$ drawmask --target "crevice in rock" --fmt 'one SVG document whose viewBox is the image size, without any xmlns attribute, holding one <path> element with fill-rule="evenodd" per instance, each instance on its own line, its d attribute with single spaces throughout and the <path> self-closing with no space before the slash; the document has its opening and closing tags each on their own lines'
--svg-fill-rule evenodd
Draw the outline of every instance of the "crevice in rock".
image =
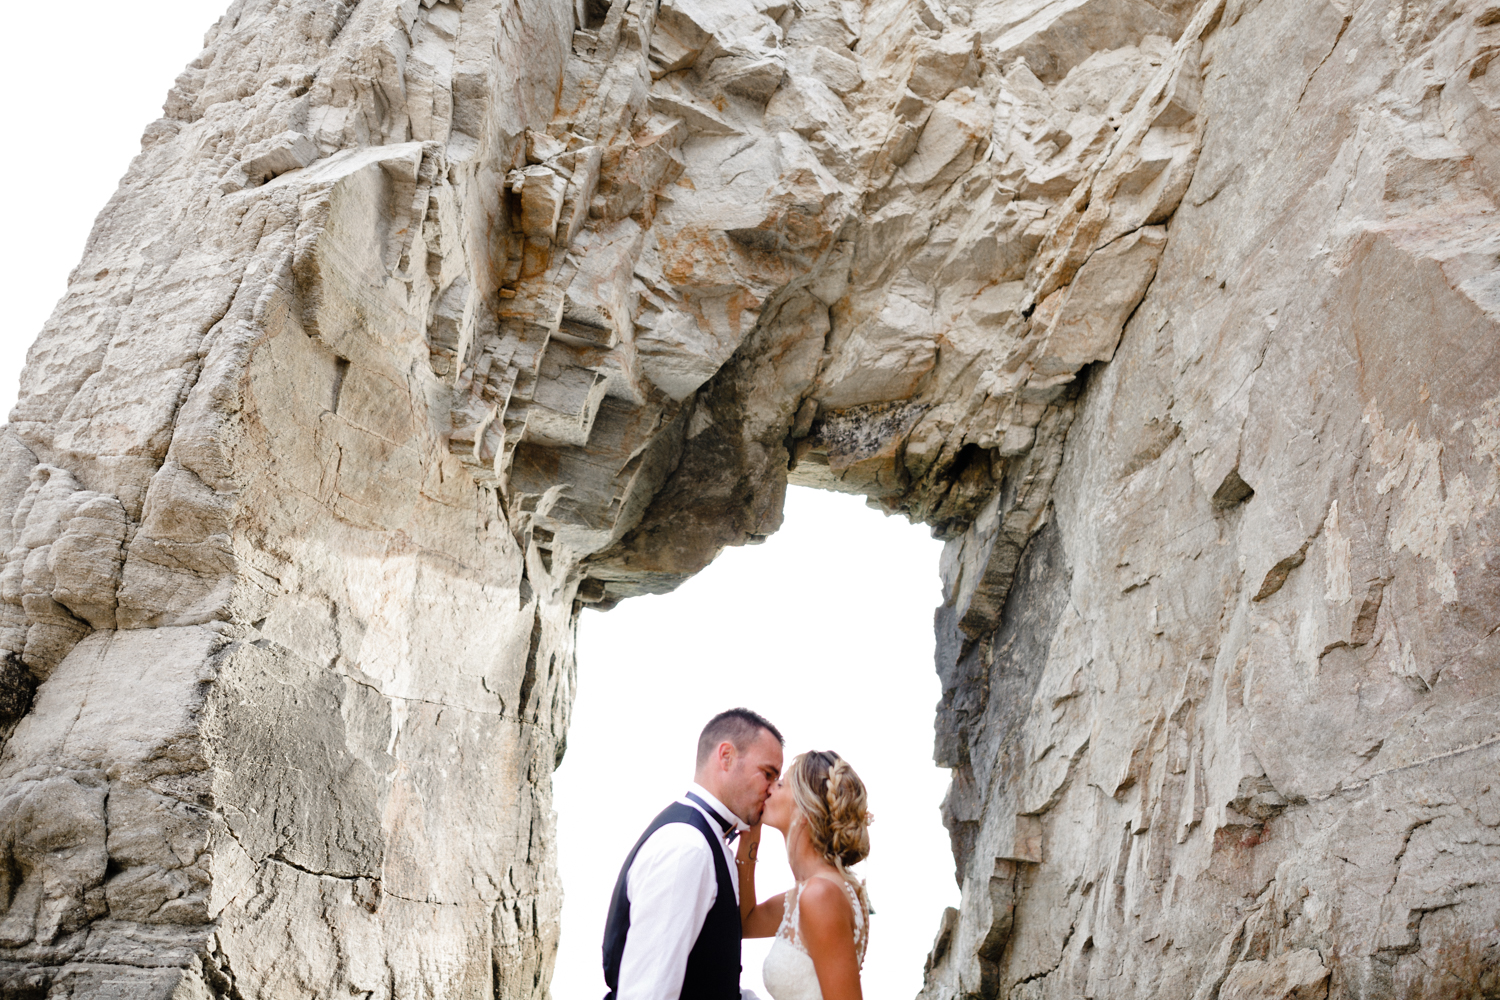
<svg viewBox="0 0 1500 1000">
<path fill-rule="evenodd" d="M 1237 467 L 1229 471 L 1211 498 L 1212 504 L 1217 508 L 1227 510 L 1247 502 L 1255 496 L 1255 490 L 1241 478 Z"/>
<path fill-rule="evenodd" d="M 316 870 L 294 862 L 279 853 L 266 856 L 265 860 L 288 867 L 307 874 L 322 878 L 329 878 L 347 881 L 380 881 L 372 876 L 366 875 Z"/>
<path fill-rule="evenodd" d="M 1314 539 L 1309 538 L 1296 552 L 1278 561 L 1267 573 L 1253 600 L 1257 602 L 1263 601 L 1279 592 L 1285 584 L 1292 571 L 1303 565 L 1308 550 Z"/>
</svg>

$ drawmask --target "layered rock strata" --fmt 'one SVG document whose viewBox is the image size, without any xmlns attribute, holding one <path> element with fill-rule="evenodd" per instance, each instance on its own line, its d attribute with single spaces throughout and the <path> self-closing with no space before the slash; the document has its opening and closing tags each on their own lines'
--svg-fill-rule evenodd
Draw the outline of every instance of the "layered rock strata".
<svg viewBox="0 0 1500 1000">
<path fill-rule="evenodd" d="M 928 998 L 1500 996 L 1500 815 L 1496 593 L 1489 554 L 1500 488 L 1500 361 L 1495 346 L 1500 93 L 1487 82 L 1500 11 L 1461 0 L 871 0 L 236 0 L 174 89 L 30 356 L 19 403 L 4 431 L 0 816 L 0 990 L 28 996 L 546 995 L 558 926 L 549 780 L 565 753 L 577 614 L 679 584 L 723 549 L 775 531 L 787 482 L 854 492 L 945 537 L 937 759 L 955 773 L 946 807 L 964 905 L 943 917 L 923 992 Z"/>
</svg>

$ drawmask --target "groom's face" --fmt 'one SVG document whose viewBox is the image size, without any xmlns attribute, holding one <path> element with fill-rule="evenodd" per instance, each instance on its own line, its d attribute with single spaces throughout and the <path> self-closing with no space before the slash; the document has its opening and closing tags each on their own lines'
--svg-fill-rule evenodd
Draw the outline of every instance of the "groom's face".
<svg viewBox="0 0 1500 1000">
<path fill-rule="evenodd" d="M 743 751 L 734 752 L 726 774 L 724 803 L 739 817 L 752 826 L 760 822 L 767 798 L 782 769 L 783 755 L 781 744 L 768 732 L 761 729 L 755 741 L 747 745 Z"/>
</svg>

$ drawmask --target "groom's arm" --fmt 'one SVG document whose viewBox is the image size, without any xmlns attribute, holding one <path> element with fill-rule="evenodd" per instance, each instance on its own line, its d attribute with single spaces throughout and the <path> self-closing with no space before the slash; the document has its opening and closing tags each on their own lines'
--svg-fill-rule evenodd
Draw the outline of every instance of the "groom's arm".
<svg viewBox="0 0 1500 1000">
<path fill-rule="evenodd" d="M 619 975 L 617 1000 L 679 1000 L 688 958 L 718 892 L 711 849 L 701 832 L 686 823 L 671 823 L 658 829 L 640 849 L 627 877 L 627 894 L 630 901 L 630 922 Z"/>
</svg>

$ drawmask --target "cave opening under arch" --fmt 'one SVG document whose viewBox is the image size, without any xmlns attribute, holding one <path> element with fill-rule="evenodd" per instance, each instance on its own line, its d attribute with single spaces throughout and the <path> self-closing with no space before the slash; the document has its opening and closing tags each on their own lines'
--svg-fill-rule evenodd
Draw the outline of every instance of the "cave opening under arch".
<svg viewBox="0 0 1500 1000">
<path fill-rule="evenodd" d="M 639 830 L 689 777 L 696 730 L 711 713 L 741 702 L 769 716 L 788 736 L 787 755 L 810 749 L 836 749 L 855 763 L 871 792 L 873 853 L 856 872 L 868 880 L 877 913 L 865 974 L 869 996 L 915 996 L 922 987 L 923 964 L 944 908 L 959 903 L 949 840 L 939 812 L 949 773 L 932 765 L 932 712 L 942 693 L 932 666 L 931 613 L 941 599 L 936 568 L 941 547 L 924 529 L 870 510 L 857 497 L 794 487 L 788 492 L 784 524 L 761 545 L 727 550 L 712 565 L 668 596 L 634 598 L 604 615 L 586 614 L 579 620 L 578 677 L 567 755 L 554 776 L 560 874 L 564 892 L 554 997 L 603 995 L 597 950 L 609 893 L 622 857 Z M 778 835 L 768 831 L 757 878 L 761 898 L 783 891 L 789 881 Z M 742 983 L 760 993 L 760 961 L 769 942 L 747 942 Z"/>
</svg>

